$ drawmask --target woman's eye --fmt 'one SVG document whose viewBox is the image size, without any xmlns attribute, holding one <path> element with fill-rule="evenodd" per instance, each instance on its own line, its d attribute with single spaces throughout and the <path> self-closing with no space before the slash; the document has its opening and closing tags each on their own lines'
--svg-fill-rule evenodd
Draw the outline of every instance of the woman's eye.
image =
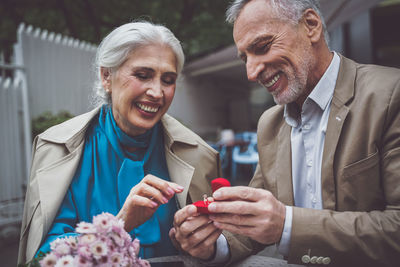
<svg viewBox="0 0 400 267">
<path fill-rule="evenodd" d="M 151 75 L 149 75 L 145 73 L 135 73 L 134 76 L 141 80 L 146 80 L 151 77 L 149 76 Z"/>
<path fill-rule="evenodd" d="M 170 85 L 171 85 L 175 84 L 176 80 L 176 78 L 174 77 L 163 77 L 162 80 L 165 84 Z"/>
</svg>

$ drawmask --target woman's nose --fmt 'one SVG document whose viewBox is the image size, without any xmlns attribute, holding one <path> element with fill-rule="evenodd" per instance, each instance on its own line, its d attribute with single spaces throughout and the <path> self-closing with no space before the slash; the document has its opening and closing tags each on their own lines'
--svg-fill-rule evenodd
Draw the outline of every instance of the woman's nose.
<svg viewBox="0 0 400 267">
<path fill-rule="evenodd" d="M 153 81 L 146 92 L 147 95 L 153 98 L 157 98 L 156 99 L 164 97 L 163 96 L 163 90 L 162 85 L 160 81 L 158 82 L 155 81 L 154 83 Z"/>
</svg>

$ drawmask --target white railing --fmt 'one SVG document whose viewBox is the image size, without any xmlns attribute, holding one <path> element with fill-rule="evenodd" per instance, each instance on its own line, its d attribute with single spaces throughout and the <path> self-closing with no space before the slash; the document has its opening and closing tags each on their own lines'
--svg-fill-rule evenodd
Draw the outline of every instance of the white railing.
<svg viewBox="0 0 400 267">
<path fill-rule="evenodd" d="M 30 129 L 25 130 L 24 116 L 26 116 L 23 105 L 23 84 L 22 79 L 0 76 L 0 149 L 1 153 L 0 168 L 0 226 L 18 223 L 21 219 L 28 169 L 30 149 Z M 12 70 L 14 66 L 0 64 L 0 69 L 5 69 Z M 29 144 L 25 144 L 27 139 Z"/>
<path fill-rule="evenodd" d="M 90 96 L 92 95 L 92 89 L 94 78 L 94 71 L 92 67 L 95 58 L 96 46 L 70 37 L 64 36 L 22 24 L 18 27 L 17 39 L 18 41 L 15 47 L 15 63 L 24 66 L 26 71 L 26 79 L 29 89 L 29 99 L 30 113 L 32 118 L 37 116 L 46 111 L 50 111 L 54 114 L 62 110 L 70 111 L 74 116 L 90 110 L 91 106 Z"/>
<path fill-rule="evenodd" d="M 17 37 L 18 42 L 14 46 L 13 64 L 6 64 L 0 53 L 0 205 L 0 239 L 5 226 L 18 224 L 21 219 L 26 186 L 27 184 L 31 158 L 31 119 L 48 110 L 54 114 L 64 109 L 74 115 L 88 111 L 91 107 L 90 99 L 94 77 L 94 72 L 92 68 L 96 47 L 88 43 L 43 30 L 21 24 L 18 30 Z"/>
</svg>

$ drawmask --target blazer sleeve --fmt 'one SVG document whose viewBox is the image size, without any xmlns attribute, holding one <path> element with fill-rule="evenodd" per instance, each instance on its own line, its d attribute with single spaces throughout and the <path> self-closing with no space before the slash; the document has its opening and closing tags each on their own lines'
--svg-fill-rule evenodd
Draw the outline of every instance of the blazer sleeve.
<svg viewBox="0 0 400 267">
<path fill-rule="evenodd" d="M 331 261 L 330 265 L 339 266 L 396 266 L 400 260 L 400 130 L 400 81 L 397 82 L 389 101 L 385 118 L 383 134 L 377 153 L 366 159 L 369 163 L 376 162 L 374 169 L 369 170 L 375 172 L 380 176 L 380 182 L 383 189 L 384 208 L 367 211 L 345 211 L 317 210 L 293 207 L 293 220 L 290 249 L 288 260 L 291 263 L 302 263 L 301 258 L 305 255 L 320 257 L 329 257 Z M 372 192 L 364 192 L 368 194 Z"/>
<path fill-rule="evenodd" d="M 231 233 L 227 231 L 222 231 L 227 240 L 229 246 L 230 254 L 230 259 L 226 266 L 230 266 L 234 262 L 236 262 L 245 258 L 262 250 L 266 246 L 262 244 L 255 241 L 248 237 L 236 234 Z M 259 164 L 258 164 L 254 175 L 249 185 L 252 187 L 263 188 L 264 180 Z"/>
</svg>

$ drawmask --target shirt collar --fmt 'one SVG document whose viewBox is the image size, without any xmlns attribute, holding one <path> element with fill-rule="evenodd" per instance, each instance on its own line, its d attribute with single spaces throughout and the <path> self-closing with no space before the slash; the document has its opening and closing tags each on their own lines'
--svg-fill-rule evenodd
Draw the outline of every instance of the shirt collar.
<svg viewBox="0 0 400 267">
<path fill-rule="evenodd" d="M 333 96 L 335 86 L 338 75 L 340 63 L 340 58 L 335 51 L 332 61 L 323 75 L 306 100 L 310 99 L 318 105 L 322 109 L 320 110 L 325 110 Z M 284 116 L 286 123 L 293 127 L 298 127 L 298 117 L 300 113 L 299 109 L 295 103 L 290 103 L 285 105 L 284 110 Z"/>
</svg>

